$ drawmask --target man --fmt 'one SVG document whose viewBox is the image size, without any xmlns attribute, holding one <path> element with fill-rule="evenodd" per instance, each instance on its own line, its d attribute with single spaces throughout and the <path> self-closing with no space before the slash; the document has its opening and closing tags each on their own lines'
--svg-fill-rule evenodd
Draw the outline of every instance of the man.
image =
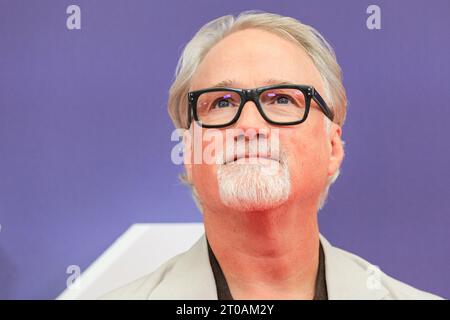
<svg viewBox="0 0 450 320">
<path fill-rule="evenodd" d="M 363 259 L 332 246 L 319 232 L 317 214 L 323 205 L 330 186 L 337 178 L 344 155 L 342 131 L 346 113 L 346 97 L 342 82 L 341 71 L 331 47 L 314 29 L 292 18 L 266 13 L 245 12 L 237 17 L 225 16 L 206 24 L 187 45 L 177 67 L 177 77 L 170 90 L 169 112 L 177 128 L 185 129 L 184 139 L 185 147 L 184 159 L 186 171 L 184 179 L 191 187 L 204 219 L 205 235 L 189 250 L 169 260 L 153 273 L 108 294 L 105 298 L 126 299 L 431 299 L 439 297 L 418 290 L 391 278 Z M 211 148 L 211 132 L 217 141 Z M 200 148 L 201 161 L 195 158 Z M 205 159 L 209 155 L 212 161 Z"/>
</svg>

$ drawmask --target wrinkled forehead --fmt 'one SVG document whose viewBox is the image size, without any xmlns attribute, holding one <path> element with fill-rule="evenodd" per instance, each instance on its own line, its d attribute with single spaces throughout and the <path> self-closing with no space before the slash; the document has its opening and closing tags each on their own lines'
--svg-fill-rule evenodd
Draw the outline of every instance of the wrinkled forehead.
<svg viewBox="0 0 450 320">
<path fill-rule="evenodd" d="M 306 51 L 300 45 L 265 30 L 251 29 L 236 32 L 224 38 L 211 48 L 199 65 L 191 83 L 191 91 L 221 85 L 242 88 L 252 88 L 280 82 L 314 85 L 319 91 L 323 91 L 322 79 L 316 67 Z"/>
</svg>

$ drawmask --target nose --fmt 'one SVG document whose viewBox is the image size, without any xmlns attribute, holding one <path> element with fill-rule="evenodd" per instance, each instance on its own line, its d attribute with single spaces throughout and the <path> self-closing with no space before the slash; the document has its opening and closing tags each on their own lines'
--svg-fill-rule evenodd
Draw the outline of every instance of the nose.
<svg viewBox="0 0 450 320">
<path fill-rule="evenodd" d="M 264 138 L 268 139 L 270 136 L 270 126 L 264 119 L 258 110 L 256 104 L 252 101 L 247 101 L 243 108 L 238 120 L 233 127 L 240 130 L 234 130 L 237 132 L 234 136 L 235 140 L 242 138 L 242 134 L 246 140 L 249 140 L 257 138 Z"/>
</svg>

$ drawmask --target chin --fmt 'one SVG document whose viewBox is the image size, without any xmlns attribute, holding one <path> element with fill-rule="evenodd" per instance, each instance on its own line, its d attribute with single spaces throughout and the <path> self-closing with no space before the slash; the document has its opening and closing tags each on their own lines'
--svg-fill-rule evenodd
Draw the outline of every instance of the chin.
<svg viewBox="0 0 450 320">
<path fill-rule="evenodd" d="M 266 211 L 274 209 L 280 206 L 288 200 L 291 192 L 291 186 L 289 170 L 287 165 L 281 165 L 276 174 L 266 174 L 264 170 L 264 166 L 259 165 L 241 164 L 225 165 L 219 167 L 217 173 L 219 192 L 222 203 L 234 210 L 241 211 Z"/>
</svg>

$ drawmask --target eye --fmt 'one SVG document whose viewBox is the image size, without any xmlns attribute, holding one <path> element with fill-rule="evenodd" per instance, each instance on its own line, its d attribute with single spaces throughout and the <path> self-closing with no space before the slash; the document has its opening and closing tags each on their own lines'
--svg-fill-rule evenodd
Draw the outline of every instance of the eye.
<svg viewBox="0 0 450 320">
<path fill-rule="evenodd" d="M 291 107 L 305 108 L 305 100 L 304 95 L 302 91 L 295 88 L 282 88 L 280 89 L 276 89 L 264 92 L 261 96 L 260 101 L 263 106 L 269 106 L 273 108 L 277 108 L 277 110 L 291 109 Z"/>
<path fill-rule="evenodd" d="M 293 99 L 290 96 L 281 94 L 273 93 L 269 93 L 268 96 L 270 103 L 277 104 L 287 105 L 288 104 L 293 103 Z"/>
<path fill-rule="evenodd" d="M 237 101 L 236 97 L 233 97 L 233 95 L 229 93 L 228 93 L 221 95 L 214 100 L 213 101 L 210 107 L 210 109 L 220 109 L 233 107 L 238 105 L 239 102 Z"/>
<path fill-rule="evenodd" d="M 289 95 L 284 94 L 280 92 L 274 92 L 269 91 L 264 94 L 261 99 L 262 99 L 264 103 L 268 104 L 287 105 L 295 102 L 294 101 L 293 98 Z"/>
<path fill-rule="evenodd" d="M 279 96 L 276 98 L 276 102 L 277 102 L 281 104 L 287 104 L 291 102 L 290 98 L 285 96 Z"/>
<path fill-rule="evenodd" d="M 213 109 L 216 108 L 223 108 L 228 107 L 230 106 L 230 102 L 229 101 L 224 99 L 219 99 L 221 100 L 216 100 L 216 102 L 214 102 L 212 107 Z"/>
</svg>

